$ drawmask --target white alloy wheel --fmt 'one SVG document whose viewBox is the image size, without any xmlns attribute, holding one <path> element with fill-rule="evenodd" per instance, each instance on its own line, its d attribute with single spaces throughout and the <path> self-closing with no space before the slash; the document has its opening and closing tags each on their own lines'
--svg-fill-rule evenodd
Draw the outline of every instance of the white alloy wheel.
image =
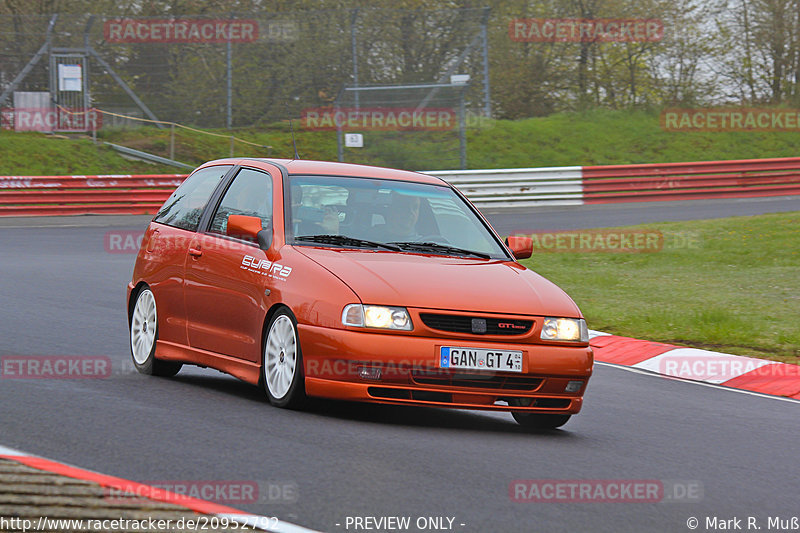
<svg viewBox="0 0 800 533">
<path fill-rule="evenodd" d="M 138 295 L 131 319 L 130 332 L 130 339 L 132 355 L 135 362 L 141 365 L 145 365 L 153 353 L 156 338 L 157 326 L 157 313 L 155 299 L 152 293 L 149 289 L 143 289 Z"/>
<path fill-rule="evenodd" d="M 158 316 L 155 298 L 149 287 L 145 286 L 136 296 L 136 301 L 130 319 L 130 345 L 133 361 L 137 371 L 144 374 L 168 377 L 173 376 L 178 373 L 182 366 L 182 362 L 157 359 L 155 355 L 158 336 Z"/>
<path fill-rule="evenodd" d="M 279 407 L 294 408 L 301 407 L 305 400 L 305 391 L 302 364 L 302 353 L 298 339 L 296 323 L 288 308 L 283 308 L 276 313 L 270 322 L 264 345 L 265 346 L 262 364 L 262 383 L 272 404 Z"/>
<path fill-rule="evenodd" d="M 293 381 L 296 369 L 297 357 L 297 341 L 291 319 L 283 313 L 272 323 L 267 340 L 265 357 L 266 361 L 265 377 L 269 391 L 275 399 L 280 400 L 286 396 Z"/>
</svg>

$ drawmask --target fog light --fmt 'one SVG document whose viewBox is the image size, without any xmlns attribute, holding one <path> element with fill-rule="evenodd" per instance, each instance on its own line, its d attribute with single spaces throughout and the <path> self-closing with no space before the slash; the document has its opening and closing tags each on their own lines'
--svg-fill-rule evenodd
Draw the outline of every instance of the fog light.
<svg viewBox="0 0 800 533">
<path fill-rule="evenodd" d="M 378 368 L 366 367 L 358 367 L 358 372 L 359 378 L 364 380 L 379 381 L 381 378 L 381 370 Z"/>
<path fill-rule="evenodd" d="M 584 381 L 578 380 L 576 381 L 569 381 L 565 388 L 565 392 L 572 393 L 578 392 L 582 387 L 584 383 Z"/>
</svg>

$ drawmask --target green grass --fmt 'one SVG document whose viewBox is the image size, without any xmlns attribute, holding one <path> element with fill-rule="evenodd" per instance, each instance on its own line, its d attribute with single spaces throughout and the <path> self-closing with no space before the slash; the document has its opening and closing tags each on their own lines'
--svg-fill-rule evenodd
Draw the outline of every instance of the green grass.
<svg viewBox="0 0 800 533">
<path fill-rule="evenodd" d="M 468 161 L 470 168 L 509 168 L 533 166 L 601 165 L 721 160 L 780 157 L 794 157 L 800 155 L 800 136 L 791 132 L 668 132 L 661 129 L 658 112 L 596 110 L 585 113 L 561 113 L 549 116 L 522 120 L 489 122 L 486 127 L 473 130 L 468 135 Z"/>
<path fill-rule="evenodd" d="M 653 253 L 537 253 L 524 264 L 561 286 L 579 305 L 591 329 L 626 336 L 797 363 L 800 358 L 800 274 L 800 212 L 699 221 L 650 224 L 628 228 L 660 231 L 664 236 L 664 249 Z"/>
<path fill-rule="evenodd" d="M 0 130 L 0 175 L 70 175 L 180 173 L 180 168 L 149 164 L 144 162 L 127 160 L 109 147 L 97 146 L 89 138 L 73 138 L 50 136 L 37 133 L 16 133 Z"/>
<path fill-rule="evenodd" d="M 658 111 L 625 111 L 595 110 L 583 113 L 564 113 L 515 121 L 471 120 L 467 135 L 467 162 L 469 168 L 497 168 L 675 162 L 800 156 L 800 136 L 793 132 L 667 132 L 661 129 Z M 93 145 L 86 135 L 81 138 L 0 131 L 0 174 L 28 175 L 32 174 L 181 172 L 176 168 L 126 160 L 107 147 Z M 454 132 L 367 132 L 364 148 L 345 150 L 345 161 L 418 170 L 453 169 L 459 165 Z M 292 157 L 293 151 L 288 123 L 277 123 L 261 127 L 214 131 L 219 137 L 205 135 L 179 128 L 175 130 L 175 159 L 191 165 L 231 155 L 230 134 L 255 144 L 234 143 L 233 156 Z M 143 127 L 135 129 L 108 129 L 100 131 L 98 139 L 169 157 L 170 130 Z M 295 121 L 298 152 L 305 159 L 337 160 L 336 132 L 302 130 L 299 121 Z"/>
</svg>

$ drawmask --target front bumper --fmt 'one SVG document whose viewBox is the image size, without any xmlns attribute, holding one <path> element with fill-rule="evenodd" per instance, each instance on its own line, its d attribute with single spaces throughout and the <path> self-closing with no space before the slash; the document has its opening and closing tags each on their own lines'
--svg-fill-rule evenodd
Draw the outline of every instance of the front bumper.
<svg viewBox="0 0 800 533">
<path fill-rule="evenodd" d="M 423 405 L 454 408 L 570 414 L 578 413 L 582 405 L 582 397 L 592 372 L 593 354 L 588 346 L 559 346 L 515 343 L 504 340 L 487 340 L 422 337 L 410 335 L 345 329 L 335 329 L 299 324 L 299 334 L 303 357 L 306 392 L 309 396 L 379 403 Z M 441 369 L 439 365 L 440 346 L 461 346 L 490 349 L 519 350 L 523 352 L 523 368 L 521 373 Z M 359 371 L 366 368 L 380 371 L 380 379 L 364 379 Z M 583 380 L 583 386 L 576 392 L 564 392 L 570 380 Z"/>
</svg>

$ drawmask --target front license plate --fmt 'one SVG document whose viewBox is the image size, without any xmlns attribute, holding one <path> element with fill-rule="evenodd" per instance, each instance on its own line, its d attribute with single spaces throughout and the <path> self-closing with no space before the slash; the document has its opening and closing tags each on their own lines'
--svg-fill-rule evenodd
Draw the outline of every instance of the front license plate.
<svg viewBox="0 0 800 533">
<path fill-rule="evenodd" d="M 462 347 L 450 347 L 442 346 L 440 350 L 440 368 L 448 368 L 478 370 L 487 370 L 517 372 L 522 372 L 522 360 L 523 352 L 516 351 Z"/>
</svg>

